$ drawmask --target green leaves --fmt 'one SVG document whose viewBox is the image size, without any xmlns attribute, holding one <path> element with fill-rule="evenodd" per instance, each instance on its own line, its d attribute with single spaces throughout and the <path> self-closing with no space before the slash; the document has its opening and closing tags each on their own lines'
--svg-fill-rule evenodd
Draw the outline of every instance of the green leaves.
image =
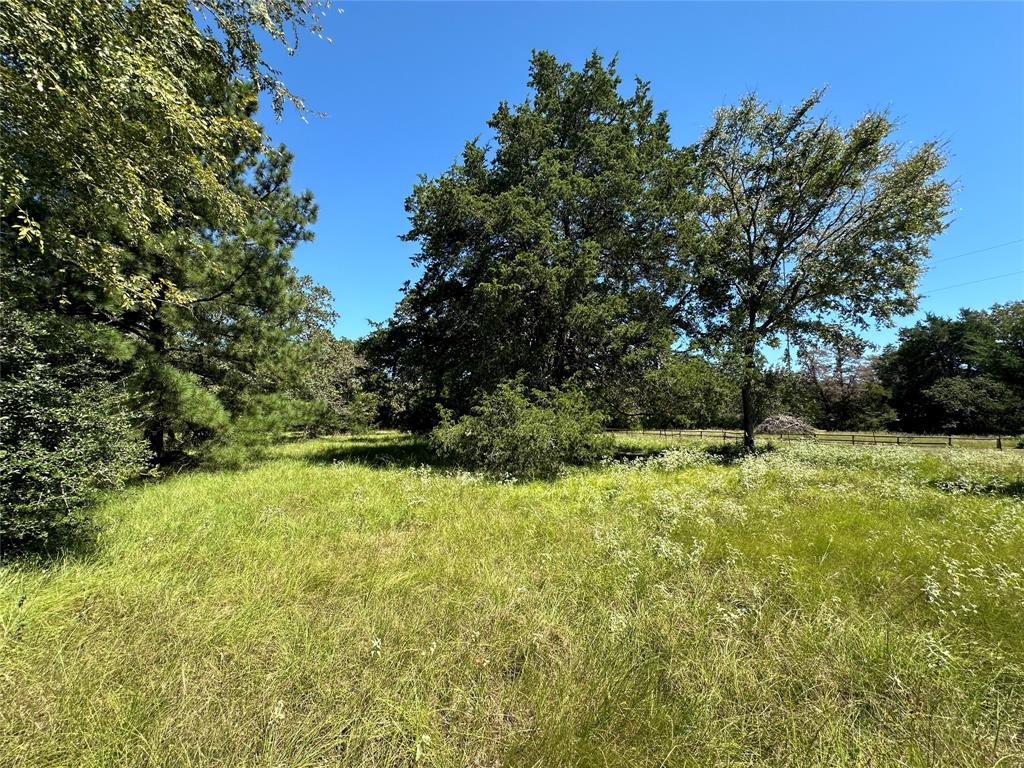
<svg viewBox="0 0 1024 768">
<path fill-rule="evenodd" d="M 133 271 L 134 253 L 152 247 L 155 236 L 180 248 L 196 248 L 192 224 L 214 218 L 221 224 L 248 216 L 247 202 L 227 181 L 239 147 L 263 140 L 259 126 L 251 119 L 257 92 L 270 91 L 277 104 L 287 94 L 274 72 L 263 63 L 255 29 L 259 26 L 281 40 L 287 28 L 312 20 L 313 3 L 272 1 L 255 4 L 233 0 L 204 3 L 151 2 L 127 3 L 114 0 L 17 0 L 0 5 L 0 101 L 5 107 L 0 133 L 0 242 L 8 267 L 25 259 L 30 270 L 35 252 L 42 248 L 49 266 L 59 265 L 124 304 L 152 305 L 148 276 Z M 235 88 L 241 78 L 254 87 L 243 97 Z"/>
<path fill-rule="evenodd" d="M 441 408 L 441 422 L 430 434 L 431 445 L 439 455 L 465 467 L 483 470 L 495 475 L 526 479 L 552 477 L 566 464 L 584 464 L 608 453 L 612 449 L 611 438 L 602 432 L 604 418 L 592 410 L 585 395 L 581 391 L 556 389 L 527 391 L 519 380 L 501 383 L 492 393 L 485 394 L 471 413 L 456 420 L 451 411 Z"/>
<path fill-rule="evenodd" d="M 734 107 L 721 109 L 696 149 L 702 201 L 692 209 L 703 242 L 682 265 L 694 284 L 695 313 L 680 327 L 701 347 L 732 349 L 745 360 L 744 387 L 748 391 L 756 376 L 758 348 L 785 336 L 794 343 L 836 342 L 873 323 L 886 323 L 913 310 L 916 304 L 915 289 L 931 239 L 945 228 L 951 187 L 938 176 L 946 163 L 939 146 L 930 142 L 907 156 L 889 139 L 894 127 L 885 114 L 869 113 L 845 131 L 825 118 L 812 116 L 823 95 L 817 91 L 793 111 L 771 110 L 751 94 Z M 752 427 L 750 397 L 744 396 L 745 426 Z"/>
<path fill-rule="evenodd" d="M 1024 302 L 1013 302 L 983 311 L 962 310 L 959 317 L 949 319 L 930 315 L 912 327 L 901 330 L 898 344 L 886 349 L 879 359 L 878 370 L 882 382 L 892 390 L 894 403 L 899 413 L 901 428 L 910 431 L 944 431 L 1007 434 L 1024 431 Z"/>
<path fill-rule="evenodd" d="M 3 369 L 0 378 L 0 558 L 29 550 L 54 550 L 91 528 L 85 508 L 105 489 L 118 488 L 142 469 L 145 458 L 144 443 L 134 425 L 130 399 L 123 382 L 117 381 L 106 361 L 105 339 L 85 325 L 54 316 L 30 316 L 5 302 L 0 302 L 0 340 L 3 350 Z"/>
</svg>

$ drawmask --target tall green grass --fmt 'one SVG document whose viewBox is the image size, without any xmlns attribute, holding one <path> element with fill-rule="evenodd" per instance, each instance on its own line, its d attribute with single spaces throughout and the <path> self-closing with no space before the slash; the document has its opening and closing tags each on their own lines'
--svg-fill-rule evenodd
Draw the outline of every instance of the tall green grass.
<svg viewBox="0 0 1024 768">
<path fill-rule="evenodd" d="M 390 434 L 285 445 L 274 459 L 245 471 L 178 475 L 112 499 L 100 509 L 104 529 L 94 553 L 38 566 L 12 565 L 0 570 L 0 766 L 491 766 L 1018 765 L 1024 755 L 1024 466 L 1020 454 L 792 445 L 728 464 L 692 445 L 654 458 L 573 471 L 554 481 L 508 485 L 426 463 L 430 458 L 416 441 Z"/>
</svg>

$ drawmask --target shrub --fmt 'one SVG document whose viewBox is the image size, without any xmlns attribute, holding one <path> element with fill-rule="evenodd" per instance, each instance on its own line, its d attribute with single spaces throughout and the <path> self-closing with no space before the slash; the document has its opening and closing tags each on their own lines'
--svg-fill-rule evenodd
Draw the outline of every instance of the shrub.
<svg viewBox="0 0 1024 768">
<path fill-rule="evenodd" d="M 195 458 L 205 467 L 220 469 L 240 469 L 266 458 L 272 446 L 285 439 L 288 433 L 305 426 L 308 415 L 308 404 L 279 393 L 268 393 L 257 395 L 248 395 L 239 402 L 239 412 L 228 419 L 225 425 L 195 453 Z"/>
<path fill-rule="evenodd" d="M 593 411 L 582 393 L 576 390 L 527 391 L 520 382 L 506 382 L 484 397 L 471 413 L 455 421 L 450 412 L 442 411 L 441 423 L 431 432 L 431 445 L 440 456 L 463 466 L 520 478 L 551 477 L 565 464 L 585 464 L 611 451 L 612 439 L 603 433 L 604 416 Z"/>
<path fill-rule="evenodd" d="M 0 304 L 0 343 L 4 352 L 0 374 L 0 557 L 31 550 L 42 551 L 55 550 L 91 527 L 87 507 L 103 489 L 119 487 L 143 468 L 146 455 L 143 442 L 133 427 L 128 397 L 123 388 L 109 380 L 110 373 L 96 361 L 95 341 L 88 332 L 55 317 L 32 317 Z"/>
</svg>

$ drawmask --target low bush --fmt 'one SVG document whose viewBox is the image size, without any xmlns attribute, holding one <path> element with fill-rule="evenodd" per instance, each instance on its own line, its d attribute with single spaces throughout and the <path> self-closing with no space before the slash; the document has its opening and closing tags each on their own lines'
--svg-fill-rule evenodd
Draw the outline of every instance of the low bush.
<svg viewBox="0 0 1024 768">
<path fill-rule="evenodd" d="M 90 529 L 88 507 L 103 489 L 119 487 L 143 469 L 146 454 L 143 442 L 133 427 L 128 397 L 89 352 L 96 340 L 81 329 L 55 317 L 32 317 L 0 304 L 0 344 L 3 350 L 0 371 L 0 557 L 31 551 L 54 551 Z"/>
<path fill-rule="evenodd" d="M 518 478 L 553 477 L 565 464 L 587 464 L 612 451 L 612 439 L 603 432 L 605 417 L 593 411 L 583 394 L 576 390 L 527 391 L 520 382 L 506 382 L 484 397 L 471 413 L 456 421 L 450 412 L 442 411 L 442 421 L 431 433 L 431 445 L 441 457 L 463 466 Z"/>
</svg>

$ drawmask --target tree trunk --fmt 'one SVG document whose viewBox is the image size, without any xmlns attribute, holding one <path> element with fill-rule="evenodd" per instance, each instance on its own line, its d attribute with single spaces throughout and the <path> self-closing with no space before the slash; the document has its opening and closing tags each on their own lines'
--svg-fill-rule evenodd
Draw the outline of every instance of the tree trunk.
<svg viewBox="0 0 1024 768">
<path fill-rule="evenodd" d="M 741 390 L 742 404 L 743 440 L 744 450 L 751 451 L 755 448 L 754 435 L 755 428 L 754 419 L 753 386 L 752 377 L 745 374 Z"/>
<path fill-rule="evenodd" d="M 145 431 L 154 464 L 161 465 L 166 458 L 165 421 L 162 410 L 163 406 L 161 392 L 165 383 L 161 380 L 162 372 L 158 371 L 147 384 L 147 388 L 155 395 L 150 423 L 146 426 Z M 158 284 L 154 297 L 154 305 L 148 318 L 146 336 L 157 362 L 162 363 L 165 353 L 167 328 L 161 315 L 163 287 Z M 163 261 L 158 256 L 157 262 L 159 269 L 156 276 L 163 278 Z"/>
<path fill-rule="evenodd" d="M 753 451 L 755 446 L 754 433 L 755 426 L 754 399 L 754 386 L 756 379 L 756 356 L 757 350 L 755 338 L 756 318 L 756 311 L 752 306 L 749 313 L 747 336 L 743 344 L 743 366 L 741 392 L 742 405 L 743 443 L 745 451 Z"/>
<path fill-rule="evenodd" d="M 165 452 L 165 436 L 163 426 L 155 423 L 146 428 L 146 434 L 153 462 L 158 465 L 162 462 Z"/>
</svg>

